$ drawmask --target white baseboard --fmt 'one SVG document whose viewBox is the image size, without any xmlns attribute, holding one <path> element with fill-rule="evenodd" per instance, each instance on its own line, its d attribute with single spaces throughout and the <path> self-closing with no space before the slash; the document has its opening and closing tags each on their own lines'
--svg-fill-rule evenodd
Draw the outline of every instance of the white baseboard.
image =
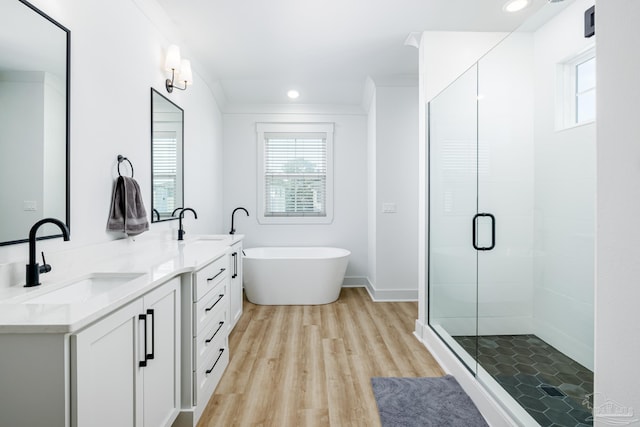
<svg viewBox="0 0 640 427">
<path fill-rule="evenodd" d="M 345 277 L 343 280 L 342 287 L 367 287 L 367 286 L 369 282 L 367 278 L 366 277 L 352 276 L 348 276 L 350 277 Z"/>
<path fill-rule="evenodd" d="M 408 289 L 378 290 L 367 277 L 355 277 L 345 277 L 343 281 L 343 287 L 365 287 L 367 290 L 372 300 L 376 302 L 393 302 L 416 301 L 418 300 L 418 289 Z"/>
</svg>

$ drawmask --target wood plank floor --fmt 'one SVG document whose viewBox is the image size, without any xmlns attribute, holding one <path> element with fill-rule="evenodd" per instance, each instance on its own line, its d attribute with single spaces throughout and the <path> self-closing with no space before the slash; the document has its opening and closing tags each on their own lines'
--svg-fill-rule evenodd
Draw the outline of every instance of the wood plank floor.
<svg viewBox="0 0 640 427">
<path fill-rule="evenodd" d="M 377 376 L 400 376 L 404 377 L 441 376 L 443 372 L 427 350 L 412 334 L 417 313 L 417 302 L 373 303 L 364 288 L 344 288 L 337 303 L 318 306 L 258 306 L 245 301 L 244 313 L 230 336 L 230 362 L 197 427 L 258 426 L 290 427 L 323 426 L 380 426 L 376 403 L 371 389 L 370 378 Z"/>
</svg>

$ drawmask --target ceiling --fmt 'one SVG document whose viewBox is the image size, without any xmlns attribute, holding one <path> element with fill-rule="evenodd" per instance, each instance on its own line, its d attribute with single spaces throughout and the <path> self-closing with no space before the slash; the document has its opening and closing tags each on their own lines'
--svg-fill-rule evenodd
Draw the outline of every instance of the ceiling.
<svg viewBox="0 0 640 427">
<path fill-rule="evenodd" d="M 410 33 L 431 30 L 481 31 L 511 31 L 546 0 L 534 0 L 532 5 L 520 12 L 508 14 L 502 10 L 505 0 L 236 0 L 157 0 L 178 27 L 183 55 L 195 57 L 194 70 L 210 84 L 223 110 L 237 106 L 260 106 L 281 104 L 298 104 L 360 106 L 367 77 L 383 82 L 417 82 L 418 50 L 403 43 Z M 301 93 L 295 102 L 286 97 L 287 90 L 293 88 Z"/>
</svg>

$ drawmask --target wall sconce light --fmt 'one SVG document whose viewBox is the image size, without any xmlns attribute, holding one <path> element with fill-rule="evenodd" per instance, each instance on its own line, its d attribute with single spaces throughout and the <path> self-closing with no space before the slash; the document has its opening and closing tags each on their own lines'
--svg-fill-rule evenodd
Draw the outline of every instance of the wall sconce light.
<svg viewBox="0 0 640 427">
<path fill-rule="evenodd" d="M 190 61 L 185 59 L 181 59 L 179 46 L 174 45 L 170 45 L 167 51 L 165 63 L 165 68 L 167 71 L 171 71 L 171 79 L 166 80 L 165 84 L 167 92 L 172 93 L 173 89 L 186 90 L 187 86 L 193 83 L 192 71 Z M 184 87 L 177 86 L 173 82 L 184 82 Z"/>
</svg>

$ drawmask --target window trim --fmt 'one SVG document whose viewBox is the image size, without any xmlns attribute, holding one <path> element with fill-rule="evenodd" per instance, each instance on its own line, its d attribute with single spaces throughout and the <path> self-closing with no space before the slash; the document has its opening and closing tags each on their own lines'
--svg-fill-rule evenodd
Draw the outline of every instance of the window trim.
<svg viewBox="0 0 640 427">
<path fill-rule="evenodd" d="M 257 141 L 257 219 L 259 224 L 329 224 L 333 222 L 333 201 L 334 195 L 333 174 L 333 153 L 334 123 L 256 123 Z M 264 151 L 265 133 L 324 133 L 326 137 L 326 184 L 325 195 L 326 199 L 325 216 L 265 216 L 265 158 Z"/>
</svg>

